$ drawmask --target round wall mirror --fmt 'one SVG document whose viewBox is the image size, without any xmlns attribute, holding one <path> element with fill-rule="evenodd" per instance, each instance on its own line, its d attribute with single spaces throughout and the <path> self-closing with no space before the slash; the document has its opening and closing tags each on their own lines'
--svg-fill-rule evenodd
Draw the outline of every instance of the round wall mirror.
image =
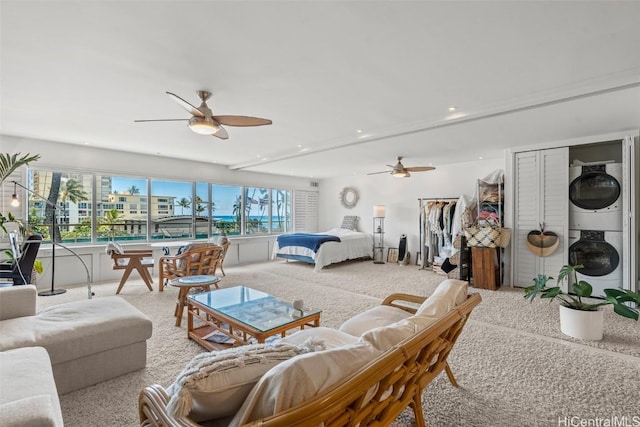
<svg viewBox="0 0 640 427">
<path fill-rule="evenodd" d="M 340 194 L 341 202 L 343 206 L 349 209 L 355 207 L 359 199 L 359 195 L 356 189 L 351 187 L 345 187 Z"/>
</svg>

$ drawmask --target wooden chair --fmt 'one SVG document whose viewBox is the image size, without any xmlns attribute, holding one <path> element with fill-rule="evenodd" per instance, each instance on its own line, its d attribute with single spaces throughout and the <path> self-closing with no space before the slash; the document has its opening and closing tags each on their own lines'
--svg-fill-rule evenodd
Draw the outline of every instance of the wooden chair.
<svg viewBox="0 0 640 427">
<path fill-rule="evenodd" d="M 172 256 L 164 256 L 160 258 L 159 265 L 159 290 L 163 291 L 164 287 L 168 281 L 181 277 L 193 275 L 213 275 L 218 264 L 218 260 L 223 256 L 223 247 L 210 243 L 194 243 L 186 246 L 180 255 Z"/>
<path fill-rule="evenodd" d="M 222 255 L 221 256 L 217 262 L 213 272 L 214 276 L 218 268 L 221 270 L 223 276 L 227 276 L 224 272 L 223 266 L 223 262 L 226 255 L 228 249 L 230 245 L 230 241 L 227 241 L 221 245 L 223 249 Z"/>
<path fill-rule="evenodd" d="M 150 291 L 154 291 L 152 285 L 153 281 L 152 276 L 148 270 L 150 268 L 154 268 L 154 260 L 152 250 L 123 250 L 121 251 L 112 251 L 110 252 L 112 260 L 114 261 L 113 270 L 124 270 L 124 272 L 118 287 L 116 294 L 119 294 L 125 283 L 133 270 L 136 270 L 147 286 Z"/>
</svg>

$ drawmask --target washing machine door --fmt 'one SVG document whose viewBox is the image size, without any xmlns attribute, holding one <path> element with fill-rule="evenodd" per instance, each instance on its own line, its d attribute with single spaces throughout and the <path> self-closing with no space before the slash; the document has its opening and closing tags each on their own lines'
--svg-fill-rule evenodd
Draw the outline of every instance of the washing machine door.
<svg viewBox="0 0 640 427">
<path fill-rule="evenodd" d="M 569 260 L 572 265 L 584 264 L 584 267 L 577 272 L 587 276 L 598 277 L 607 275 L 615 271 L 619 264 L 620 258 L 618 251 L 609 243 L 605 241 L 604 235 L 605 231 L 595 231 L 585 230 L 580 232 L 580 239 L 569 247 Z"/>
<path fill-rule="evenodd" d="M 594 210 L 606 208 L 618 200 L 621 192 L 621 188 L 620 184 L 616 178 L 608 174 L 606 170 L 606 165 L 601 165 L 582 166 L 582 174 L 572 181 L 569 188 L 569 196 L 572 203 L 580 208 L 590 210 Z"/>
</svg>

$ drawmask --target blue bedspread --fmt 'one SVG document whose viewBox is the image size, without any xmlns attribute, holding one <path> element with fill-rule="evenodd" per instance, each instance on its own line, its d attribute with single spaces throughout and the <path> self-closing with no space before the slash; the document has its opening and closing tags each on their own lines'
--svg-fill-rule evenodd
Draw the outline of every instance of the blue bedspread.
<svg viewBox="0 0 640 427">
<path fill-rule="evenodd" d="M 338 236 L 322 234 L 296 233 L 284 234 L 277 237 L 278 246 L 282 248 L 288 246 L 301 246 L 310 249 L 314 252 L 317 252 L 322 243 L 332 241 L 340 242 L 341 240 Z"/>
</svg>

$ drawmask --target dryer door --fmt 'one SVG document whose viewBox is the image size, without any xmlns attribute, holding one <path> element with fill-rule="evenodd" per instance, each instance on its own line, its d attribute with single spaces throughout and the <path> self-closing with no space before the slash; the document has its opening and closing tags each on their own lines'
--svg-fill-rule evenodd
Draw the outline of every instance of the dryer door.
<svg viewBox="0 0 640 427">
<path fill-rule="evenodd" d="M 572 265 L 577 265 L 581 264 L 585 267 L 579 270 L 578 273 L 588 276 L 596 277 L 605 276 L 615 271 L 619 264 L 620 258 L 618 251 L 609 243 L 604 240 L 604 231 L 594 231 L 586 230 L 580 232 L 580 240 L 572 244 L 569 249 L 569 260 Z"/>
<path fill-rule="evenodd" d="M 580 208 L 588 210 L 594 210 L 606 208 L 618 200 L 621 192 L 621 186 L 617 179 L 606 172 L 606 165 L 597 165 L 583 166 L 581 175 L 574 179 L 569 188 L 569 197 L 571 202 Z"/>
</svg>

